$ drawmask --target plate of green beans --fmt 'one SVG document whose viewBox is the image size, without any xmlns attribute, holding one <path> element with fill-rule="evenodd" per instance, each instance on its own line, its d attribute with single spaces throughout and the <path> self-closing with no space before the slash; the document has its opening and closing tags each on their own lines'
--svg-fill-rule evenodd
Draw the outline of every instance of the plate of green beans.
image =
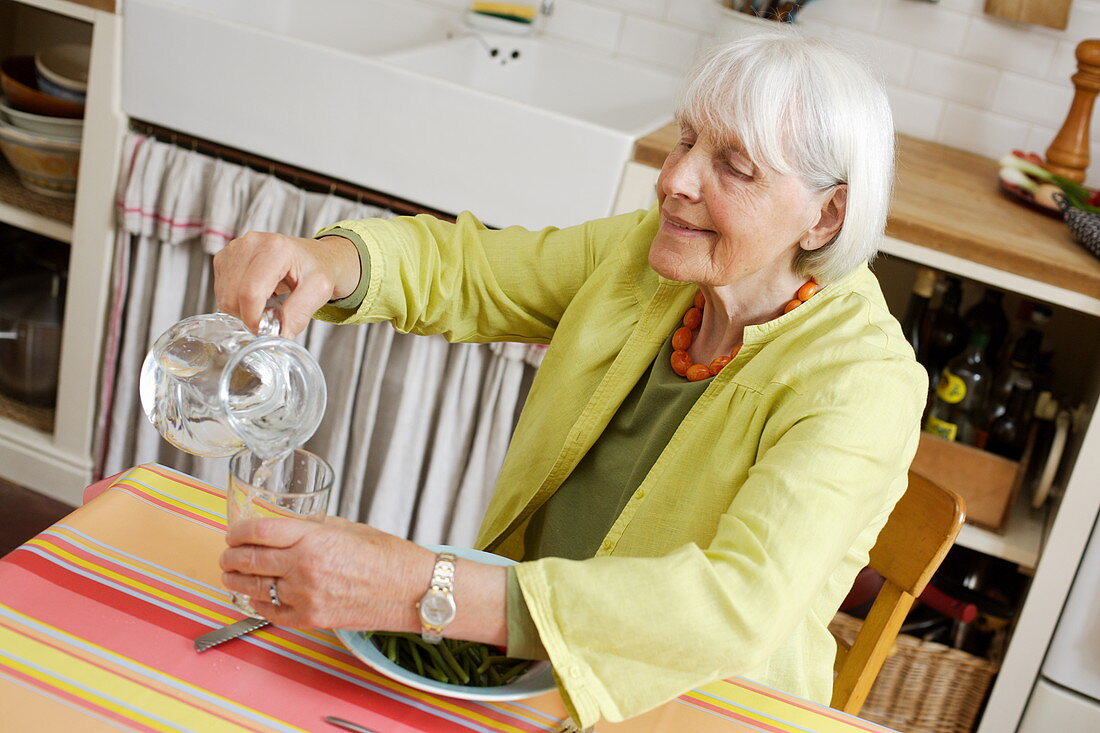
<svg viewBox="0 0 1100 733">
<path fill-rule="evenodd" d="M 543 694 L 554 689 L 556 685 L 549 662 L 508 658 L 503 650 L 483 643 L 445 638 L 437 646 L 425 642 L 418 634 L 345 630 L 339 629 L 334 631 L 345 646 L 366 665 L 383 674 L 416 689 L 460 699 L 494 701 L 516 700 Z M 515 564 L 510 559 L 478 550 L 436 545 L 425 545 L 434 552 L 450 551 L 457 557 L 502 566 Z"/>
</svg>

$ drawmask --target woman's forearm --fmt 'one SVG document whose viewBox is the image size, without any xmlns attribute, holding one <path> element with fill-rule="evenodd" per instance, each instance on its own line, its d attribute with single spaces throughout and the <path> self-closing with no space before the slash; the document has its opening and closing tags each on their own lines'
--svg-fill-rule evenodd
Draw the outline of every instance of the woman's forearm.
<svg viewBox="0 0 1100 733">
<path fill-rule="evenodd" d="M 507 620 L 506 611 L 507 569 L 502 567 L 460 559 L 456 568 L 455 595 L 457 614 L 455 619 L 444 632 L 447 637 L 481 642 L 507 647 Z"/>
<path fill-rule="evenodd" d="M 317 241 L 325 245 L 324 252 L 329 264 L 329 270 L 333 278 L 333 290 L 330 300 L 338 300 L 346 297 L 356 290 L 362 276 L 358 252 L 353 242 L 342 236 L 333 235 L 321 237 Z"/>
<path fill-rule="evenodd" d="M 455 618 L 443 631 L 445 637 L 493 644 L 504 648 L 507 644 L 507 619 L 506 614 L 507 568 L 463 559 L 459 559 L 456 566 L 454 593 L 457 611 Z M 429 588 L 435 557 L 426 554 L 417 556 L 410 565 L 406 582 L 400 590 L 395 608 L 396 617 L 392 621 L 395 630 L 419 634 L 421 626 L 416 603 Z"/>
</svg>

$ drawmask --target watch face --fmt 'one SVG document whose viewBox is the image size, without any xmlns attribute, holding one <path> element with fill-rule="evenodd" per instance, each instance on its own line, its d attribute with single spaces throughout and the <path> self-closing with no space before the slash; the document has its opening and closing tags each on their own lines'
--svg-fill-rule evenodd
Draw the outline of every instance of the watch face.
<svg viewBox="0 0 1100 733">
<path fill-rule="evenodd" d="M 440 627 L 450 622 L 456 614 L 456 608 L 453 598 L 449 595 L 436 590 L 430 590 L 421 600 L 419 605 L 421 618 L 431 626 Z"/>
</svg>

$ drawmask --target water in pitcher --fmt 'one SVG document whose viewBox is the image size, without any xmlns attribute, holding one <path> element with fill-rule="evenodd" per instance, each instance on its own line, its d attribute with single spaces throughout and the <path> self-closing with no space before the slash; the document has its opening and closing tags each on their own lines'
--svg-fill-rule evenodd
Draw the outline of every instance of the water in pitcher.
<svg viewBox="0 0 1100 733">
<path fill-rule="evenodd" d="M 246 446 L 262 458 L 274 460 L 304 443 L 316 431 L 324 411 L 326 396 L 324 377 L 317 362 L 303 346 L 279 336 L 280 314 L 276 303 L 268 307 L 257 335 L 252 334 L 241 321 L 224 313 L 193 316 L 172 326 L 157 340 L 143 364 L 140 385 L 141 401 L 150 420 L 166 440 L 186 452 L 207 457 L 228 457 Z"/>
</svg>

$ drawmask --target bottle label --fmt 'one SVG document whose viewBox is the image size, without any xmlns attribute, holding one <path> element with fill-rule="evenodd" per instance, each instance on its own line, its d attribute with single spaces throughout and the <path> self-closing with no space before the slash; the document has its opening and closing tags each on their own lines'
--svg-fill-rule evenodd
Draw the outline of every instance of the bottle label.
<svg viewBox="0 0 1100 733">
<path fill-rule="evenodd" d="M 965 381 L 961 378 L 944 369 L 941 374 L 940 380 L 937 386 L 936 394 L 943 401 L 950 404 L 956 404 L 962 401 L 966 397 L 967 391 L 967 387 Z"/>
<path fill-rule="evenodd" d="M 947 440 L 956 441 L 958 430 L 958 425 L 940 419 L 930 415 L 927 419 L 925 426 L 926 431 L 939 436 Z"/>
</svg>

